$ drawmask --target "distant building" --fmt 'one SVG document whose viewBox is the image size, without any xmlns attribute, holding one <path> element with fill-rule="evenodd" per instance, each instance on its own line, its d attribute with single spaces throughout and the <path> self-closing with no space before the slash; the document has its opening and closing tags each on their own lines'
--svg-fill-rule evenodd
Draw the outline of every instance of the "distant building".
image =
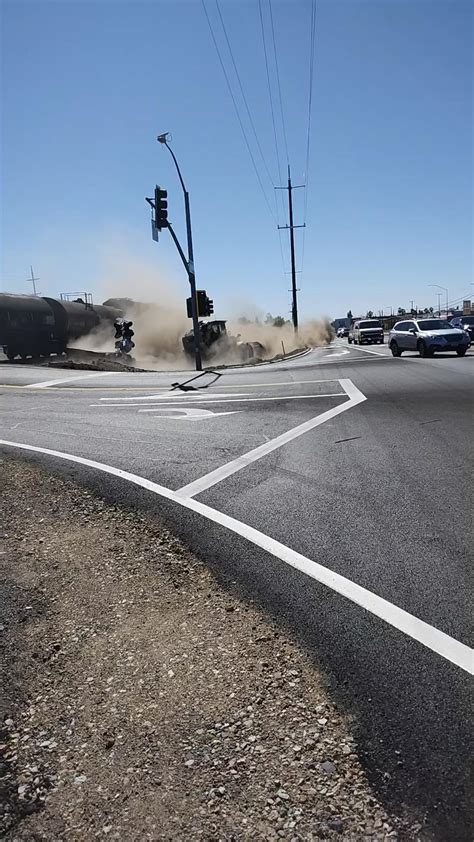
<svg viewBox="0 0 474 842">
<path fill-rule="evenodd" d="M 350 325 L 350 320 L 347 318 L 338 318 L 333 320 L 332 324 L 333 328 L 337 331 L 340 327 L 349 327 Z"/>
</svg>

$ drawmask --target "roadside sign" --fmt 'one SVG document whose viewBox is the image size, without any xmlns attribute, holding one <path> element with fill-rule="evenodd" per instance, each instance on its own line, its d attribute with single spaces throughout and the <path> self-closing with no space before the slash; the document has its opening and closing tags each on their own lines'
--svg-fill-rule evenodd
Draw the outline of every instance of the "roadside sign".
<svg viewBox="0 0 474 842">
<path fill-rule="evenodd" d="M 470 315 L 471 313 L 471 300 L 463 300 L 463 315 Z"/>
</svg>

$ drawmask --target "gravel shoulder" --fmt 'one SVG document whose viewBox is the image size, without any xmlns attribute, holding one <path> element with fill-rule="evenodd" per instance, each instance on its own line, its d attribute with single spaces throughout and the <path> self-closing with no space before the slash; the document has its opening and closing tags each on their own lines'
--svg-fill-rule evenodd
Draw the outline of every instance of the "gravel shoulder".
<svg viewBox="0 0 474 842">
<path fill-rule="evenodd" d="M 420 823 L 388 815 L 370 787 L 359 761 L 350 723 L 329 698 L 325 684 L 306 654 L 256 607 L 239 601 L 217 585 L 208 569 L 151 516 L 110 505 L 78 485 L 15 458 L 0 461 L 2 524 L 0 542 L 3 588 L 2 647 L 2 742 L 3 832 L 7 840 L 91 840 L 104 837 L 123 840 L 226 840 L 427 839 Z"/>
</svg>

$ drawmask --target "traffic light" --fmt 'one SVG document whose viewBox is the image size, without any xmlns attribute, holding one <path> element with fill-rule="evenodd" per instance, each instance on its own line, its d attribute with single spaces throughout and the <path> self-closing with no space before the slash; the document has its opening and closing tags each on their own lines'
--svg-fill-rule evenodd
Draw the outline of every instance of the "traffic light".
<svg viewBox="0 0 474 842">
<path fill-rule="evenodd" d="M 168 226 L 168 213 L 167 209 L 168 205 L 167 200 L 167 191 L 162 189 L 158 185 L 155 188 L 155 228 L 159 231 Z"/>
<path fill-rule="evenodd" d="M 206 305 L 207 299 L 207 295 L 205 290 L 196 290 L 197 300 L 197 304 L 198 316 L 203 317 L 208 315 Z"/>
<path fill-rule="evenodd" d="M 197 306 L 197 314 L 199 318 L 211 316 L 214 311 L 213 300 L 209 299 L 205 290 L 196 290 Z M 190 297 L 186 299 L 186 301 L 188 318 L 192 318 L 192 298 Z"/>
</svg>

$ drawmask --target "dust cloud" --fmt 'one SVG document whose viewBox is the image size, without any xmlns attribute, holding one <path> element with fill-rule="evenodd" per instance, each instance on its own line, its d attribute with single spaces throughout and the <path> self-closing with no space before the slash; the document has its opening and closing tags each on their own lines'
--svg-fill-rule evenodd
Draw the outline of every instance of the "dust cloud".
<svg viewBox="0 0 474 842">
<path fill-rule="evenodd" d="M 277 327 L 263 323 L 259 320 L 242 322 L 238 320 L 229 319 L 228 328 L 233 335 L 239 335 L 244 342 L 259 342 L 265 347 L 264 359 L 270 359 L 279 354 L 286 354 L 307 347 L 318 347 L 326 344 L 331 340 L 332 334 L 330 323 L 326 319 L 303 322 L 299 327 L 297 335 L 290 323 Z"/>
<path fill-rule="evenodd" d="M 104 270 L 104 279 L 99 282 L 94 297 L 95 302 L 105 302 L 122 310 L 125 317 L 133 322 L 135 348 L 132 355 L 140 365 L 149 368 L 157 368 L 184 369 L 191 366 L 183 351 L 181 337 L 191 327 L 184 310 L 185 305 L 170 283 L 158 275 L 156 269 L 126 258 L 119 261 L 110 261 L 110 266 Z M 76 341 L 71 347 L 104 353 L 114 353 L 114 331 L 112 325 L 101 324 L 97 329 Z"/>
<path fill-rule="evenodd" d="M 186 317 L 182 283 L 178 294 L 169 280 L 159 276 L 155 267 L 151 268 L 132 259 L 112 260 L 98 285 L 93 301 L 118 307 L 133 324 L 135 347 L 132 354 L 137 365 L 151 369 L 167 368 L 172 369 L 193 368 L 193 363 L 183 352 L 182 335 L 191 328 L 191 321 Z M 262 315 L 255 307 L 248 305 L 233 307 L 234 313 L 228 313 L 227 328 L 229 333 L 241 343 L 260 343 L 262 347 L 255 350 L 255 358 L 268 359 L 309 346 L 315 347 L 327 344 L 332 336 L 329 320 L 325 319 L 303 322 L 296 335 L 290 323 L 277 327 L 263 322 Z M 114 352 L 114 331 L 112 325 L 103 324 L 98 328 L 70 345 L 74 348 L 110 354 Z M 238 363 L 243 359 L 238 350 L 220 347 L 217 342 L 208 358 L 212 365 Z M 241 318 L 245 311 L 246 318 Z"/>
</svg>

